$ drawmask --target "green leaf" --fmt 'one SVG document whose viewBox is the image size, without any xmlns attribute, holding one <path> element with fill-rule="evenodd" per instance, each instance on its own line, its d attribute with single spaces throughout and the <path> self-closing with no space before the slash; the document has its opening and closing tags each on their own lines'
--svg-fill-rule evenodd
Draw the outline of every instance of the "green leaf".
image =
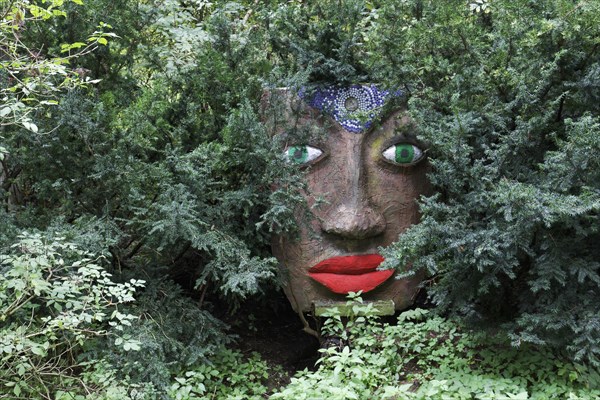
<svg viewBox="0 0 600 400">
<path fill-rule="evenodd" d="M 0 118 L 6 117 L 6 116 L 10 115 L 13 111 L 12 107 L 6 106 L 0 109 Z"/>
<path fill-rule="evenodd" d="M 37 125 L 29 121 L 23 121 L 22 123 L 24 127 L 34 133 L 37 133 L 38 131 L 39 130 Z"/>
<path fill-rule="evenodd" d="M 31 348 L 31 352 L 39 356 L 45 356 L 46 354 L 46 352 L 44 348 L 40 345 L 33 345 Z"/>
</svg>

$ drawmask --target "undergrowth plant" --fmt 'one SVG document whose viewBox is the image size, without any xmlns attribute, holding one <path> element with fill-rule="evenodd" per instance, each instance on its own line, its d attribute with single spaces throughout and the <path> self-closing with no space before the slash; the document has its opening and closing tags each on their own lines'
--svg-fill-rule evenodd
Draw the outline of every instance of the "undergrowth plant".
<svg viewBox="0 0 600 400">
<path fill-rule="evenodd" d="M 337 344 L 320 350 L 322 354 L 316 371 L 301 370 L 292 380 L 290 384 L 271 396 L 272 399 L 441 399 L 594 399 L 600 397 L 600 374 L 595 369 L 570 362 L 546 348 L 528 344 L 516 348 L 504 337 L 493 332 L 475 333 L 467 329 L 457 321 L 445 319 L 426 310 L 418 309 L 403 312 L 395 325 L 383 323 L 369 313 L 369 304 L 356 297 L 347 304 L 363 316 L 344 318 L 334 310 L 325 325 L 323 333 L 336 335 L 340 340 Z"/>
<path fill-rule="evenodd" d="M 279 368 L 272 368 L 255 353 L 246 358 L 238 351 L 224 349 L 213 358 L 210 363 L 203 364 L 185 372 L 182 376 L 176 377 L 168 392 L 170 398 L 174 400 L 198 400 L 202 399 L 219 400 L 257 400 L 264 399 L 268 391 L 267 383 L 269 379 L 283 374 Z"/>
<path fill-rule="evenodd" d="M 138 317 L 123 311 L 125 304 L 134 301 L 133 293 L 143 285 L 144 281 L 132 279 L 123 283 L 115 283 L 101 265 L 106 262 L 100 257 L 88 254 L 73 244 L 58 238 L 47 242 L 40 234 L 22 235 L 9 253 L 0 256 L 0 398 L 21 399 L 54 399 L 56 392 L 67 392 L 73 387 L 80 387 L 91 392 L 96 391 L 78 377 L 80 370 L 86 370 L 93 362 L 81 362 L 79 355 L 104 336 L 110 344 L 128 351 L 139 350 L 140 342 L 121 332 Z"/>
<path fill-rule="evenodd" d="M 224 364 L 222 355 L 225 347 L 231 345 L 233 340 L 226 332 L 227 326 L 198 305 L 198 302 L 184 295 L 179 285 L 165 279 L 151 279 L 146 284 L 145 289 L 136 296 L 136 301 L 128 305 L 125 311 L 140 316 L 132 325 L 124 328 L 123 334 L 139 343 L 139 351 L 126 351 L 121 347 L 101 346 L 90 346 L 82 356 L 86 360 L 102 359 L 113 368 L 117 376 L 127 376 L 129 383 L 137 385 L 149 385 L 164 397 L 171 386 L 174 376 L 183 375 L 188 371 L 217 363 Z M 234 362 L 230 368 L 236 368 Z"/>
</svg>

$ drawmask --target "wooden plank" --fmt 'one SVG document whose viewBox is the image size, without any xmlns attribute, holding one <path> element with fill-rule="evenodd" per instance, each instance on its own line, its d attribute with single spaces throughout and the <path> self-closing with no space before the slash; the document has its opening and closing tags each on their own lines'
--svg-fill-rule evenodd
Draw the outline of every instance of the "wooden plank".
<svg viewBox="0 0 600 400">
<path fill-rule="evenodd" d="M 358 303 L 350 303 L 349 305 L 347 301 L 334 302 L 336 301 L 321 301 L 313 303 L 314 316 L 322 316 L 325 314 L 331 314 L 334 309 L 337 308 L 341 316 L 347 317 L 352 315 L 364 315 L 363 308 L 369 304 L 372 305 L 371 310 L 369 314 L 378 316 L 391 315 L 395 315 L 395 303 L 391 300 L 379 300 L 377 301 Z M 353 306 L 359 306 L 361 309 L 357 314 L 353 311 Z"/>
</svg>

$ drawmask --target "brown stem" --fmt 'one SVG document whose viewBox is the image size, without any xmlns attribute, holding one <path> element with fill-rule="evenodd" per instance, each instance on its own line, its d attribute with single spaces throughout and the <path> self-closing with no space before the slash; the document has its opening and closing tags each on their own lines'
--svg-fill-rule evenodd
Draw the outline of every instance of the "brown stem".
<svg viewBox="0 0 600 400">
<path fill-rule="evenodd" d="M 299 315 L 300 319 L 303 324 L 303 331 L 313 336 L 319 340 L 319 343 L 321 340 L 320 335 L 318 332 L 311 328 L 302 311 L 303 310 L 298 310 L 297 313 Z M 292 290 L 290 293 L 296 305 L 299 304 Z"/>
<path fill-rule="evenodd" d="M 141 248 L 145 243 L 145 240 L 141 239 L 136 245 L 125 257 L 125 259 L 131 259 Z"/>
<path fill-rule="evenodd" d="M 12 8 L 13 4 L 14 4 L 15 0 L 11 0 L 9 4 L 7 6 L 6 11 L 5 11 L 0 19 L 3 20 L 4 20 Z"/>
<path fill-rule="evenodd" d="M 201 309 L 203 305 L 204 299 L 207 291 L 208 285 L 208 283 L 205 283 L 201 285 L 201 295 L 199 300 L 198 307 Z"/>
</svg>

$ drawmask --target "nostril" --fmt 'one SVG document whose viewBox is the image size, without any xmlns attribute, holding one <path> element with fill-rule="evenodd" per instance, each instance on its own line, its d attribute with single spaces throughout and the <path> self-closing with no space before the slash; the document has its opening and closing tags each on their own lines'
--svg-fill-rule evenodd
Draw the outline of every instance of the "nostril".
<svg viewBox="0 0 600 400">
<path fill-rule="evenodd" d="M 326 233 L 346 238 L 355 239 L 363 239 L 379 235 L 384 231 L 386 224 L 382 215 L 370 207 L 363 207 L 359 209 L 352 207 L 341 205 L 332 212 L 325 216 L 321 223 L 322 229 Z"/>
</svg>

